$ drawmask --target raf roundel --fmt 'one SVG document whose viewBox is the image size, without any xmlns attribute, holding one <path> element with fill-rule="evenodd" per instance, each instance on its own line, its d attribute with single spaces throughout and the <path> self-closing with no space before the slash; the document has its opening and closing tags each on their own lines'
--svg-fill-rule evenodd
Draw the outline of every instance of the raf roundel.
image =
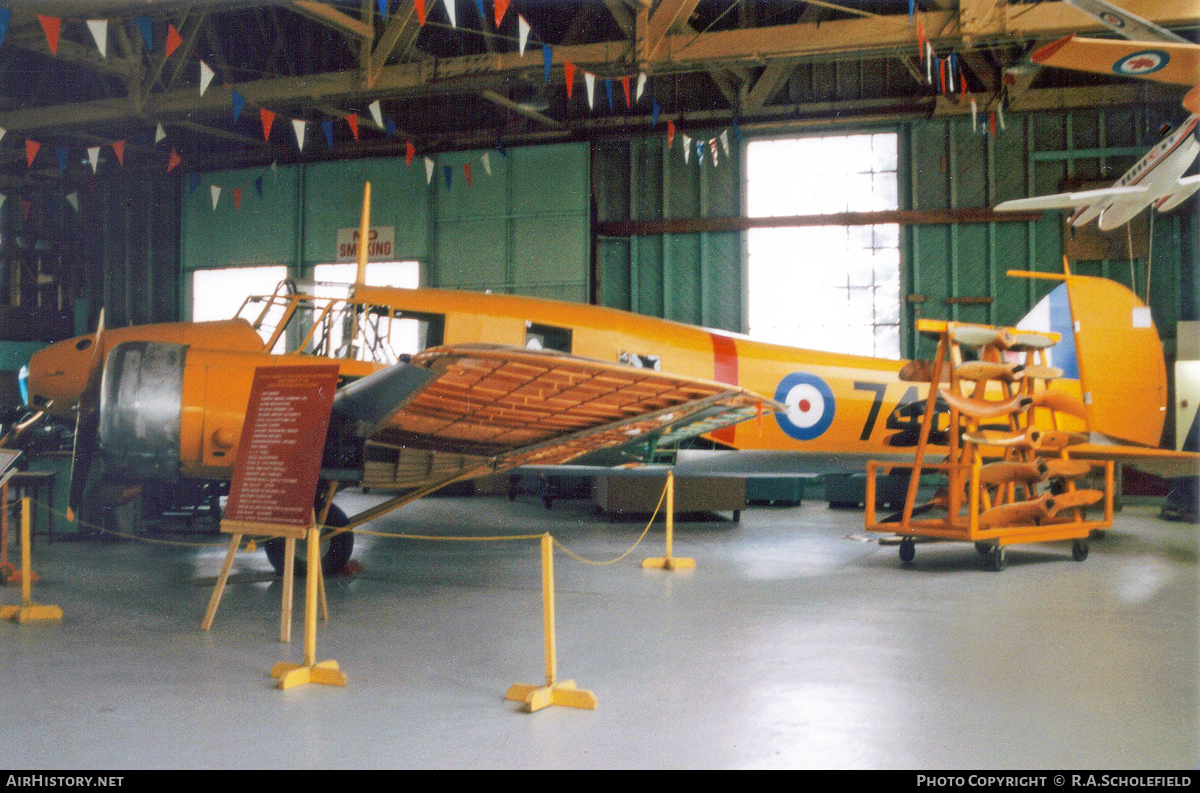
<svg viewBox="0 0 1200 793">
<path fill-rule="evenodd" d="M 829 386 L 819 377 L 806 373 L 792 373 L 781 380 L 776 390 L 775 399 L 786 406 L 786 411 L 774 414 L 779 426 L 789 436 L 798 440 L 812 440 L 824 433 L 832 423 L 835 412 L 835 398 Z"/>
<path fill-rule="evenodd" d="M 1170 60 L 1170 54 L 1163 50 L 1153 49 L 1147 49 L 1122 57 L 1113 64 L 1113 71 L 1118 74 L 1130 76 L 1139 76 L 1156 72 L 1166 67 Z"/>
</svg>

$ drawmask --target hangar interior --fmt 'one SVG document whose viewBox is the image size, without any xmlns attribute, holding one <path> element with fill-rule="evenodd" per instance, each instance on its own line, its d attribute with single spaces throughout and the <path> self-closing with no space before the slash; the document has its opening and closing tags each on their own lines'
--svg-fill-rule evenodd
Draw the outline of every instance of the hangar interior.
<svg viewBox="0 0 1200 793">
<path fill-rule="evenodd" d="M 1008 271 L 1099 276 L 1124 284 L 1150 308 L 1169 382 L 1158 447 L 1195 450 L 1196 406 L 1175 377 L 1197 358 L 1197 200 L 1141 214 L 1112 232 L 1068 224 L 1069 210 L 995 212 L 1002 201 L 1106 187 L 1189 120 L 1185 86 L 1036 65 L 1029 55 L 1064 36 L 1113 37 L 1096 19 L 1064 0 L 518 0 L 52 1 L 0 5 L 0 393 L 5 433 L 24 418 L 21 367 L 48 344 L 141 325 L 226 319 L 282 280 L 352 282 L 364 183 L 371 183 L 369 284 L 529 297 L 616 309 L 807 349 L 893 360 L 935 357 L 936 338 L 916 332 L 918 320 L 1014 326 L 1057 287 L 1057 279 L 1009 277 Z M 586 560 L 613 559 L 638 540 L 648 515 L 604 508 L 589 477 L 535 471 L 458 484 L 374 520 L 357 532 L 352 568 L 330 571 L 320 654 L 340 661 L 350 684 L 277 692 L 266 673 L 275 659 L 300 660 L 300 640 L 274 642 L 282 581 L 262 553 L 240 554 L 213 630 L 197 631 L 228 540 L 214 517 L 227 481 L 159 480 L 85 522 L 67 520 L 86 402 L 78 410 L 25 431 L 10 495 L 7 560 L 20 560 L 18 495 L 33 496 L 34 597 L 63 606 L 57 625 L 0 625 L 12 692 L 0 757 L 8 767 L 1193 767 L 1200 756 L 1200 646 L 1194 505 L 1181 523 L 1160 518 L 1171 482 L 1127 468 L 1116 483 L 1117 513 L 1083 564 L 1070 564 L 1061 544 L 1018 545 L 1000 577 L 955 544 L 921 545 L 913 565 L 865 530 L 860 496 L 831 496 L 841 480 L 804 475 L 746 480 L 734 507 L 678 509 L 676 550 L 698 561 L 695 571 L 640 570 L 636 562 L 663 542 L 661 522 L 629 559 L 602 567 L 557 554 L 558 665 L 600 698 L 596 712 L 561 707 L 527 715 L 502 698 L 507 685 L 542 674 L 541 571 L 536 543 L 437 543 L 436 537 L 549 534 Z M 1200 4 L 1175 0 L 1114 0 L 1114 4 L 1195 44 Z M 480 341 L 561 349 L 531 315 L 521 336 Z M 336 504 L 350 514 L 385 500 L 369 488 L 345 487 Z M 372 532 L 426 537 L 397 543 Z"/>
</svg>

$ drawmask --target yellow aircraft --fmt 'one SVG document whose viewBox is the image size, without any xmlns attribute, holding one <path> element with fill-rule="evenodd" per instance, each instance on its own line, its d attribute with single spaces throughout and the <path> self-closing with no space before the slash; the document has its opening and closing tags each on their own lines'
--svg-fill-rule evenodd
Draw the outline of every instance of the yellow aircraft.
<svg viewBox="0 0 1200 793">
<path fill-rule="evenodd" d="M 249 298 L 237 319 L 206 323 L 174 323 L 107 330 L 53 344 L 32 357 L 26 384 L 30 407 L 78 422 L 71 505 L 78 509 L 91 471 L 90 502 L 101 497 L 94 480 L 124 483 L 187 478 L 230 480 L 254 370 L 264 366 L 339 363 L 341 380 L 329 436 L 324 441 L 323 478 L 396 493 L 390 501 L 345 520 L 336 511 L 330 523 L 360 524 L 447 484 L 527 465 L 557 465 L 603 450 L 673 444 L 702 434 L 731 451 L 704 466 L 803 471 L 860 468 L 867 458 L 910 460 L 932 374 L 927 364 L 798 349 L 609 308 L 514 296 L 365 286 L 361 259 L 357 284 L 334 286 L 287 280 L 272 295 Z M 1101 278 L 1029 274 L 1063 280 L 1030 315 L 1026 328 L 1061 333 L 1050 362 L 1065 375 L 1052 382 L 1074 414 L 1056 418 L 1058 429 L 1091 433 L 1091 442 L 1071 449 L 1075 457 L 1131 459 L 1164 473 L 1194 470 L 1196 455 L 1156 449 L 1164 423 L 1167 387 L 1162 348 L 1147 309 L 1129 289 Z M 346 560 L 353 534 L 342 533 L 338 556 Z"/>
</svg>

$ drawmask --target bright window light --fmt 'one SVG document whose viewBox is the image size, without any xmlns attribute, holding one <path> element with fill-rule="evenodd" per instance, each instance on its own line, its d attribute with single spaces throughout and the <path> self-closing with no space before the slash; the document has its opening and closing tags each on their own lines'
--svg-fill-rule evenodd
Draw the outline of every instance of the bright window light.
<svg viewBox="0 0 1200 793">
<path fill-rule="evenodd" d="M 420 286 L 420 275 L 419 262 L 418 261 L 368 262 L 366 272 L 365 283 L 369 286 L 410 288 L 415 289 Z M 387 339 L 393 354 L 414 354 L 423 348 L 421 322 L 415 319 L 396 319 L 390 323 Z M 353 263 L 316 264 L 312 278 L 319 283 L 325 282 L 341 284 L 352 284 L 356 277 L 357 265 Z M 332 350 L 340 350 L 344 340 L 344 330 L 339 323 L 330 328 L 330 341 Z M 315 291 L 316 297 L 340 297 L 345 295 L 345 290 L 336 287 L 318 286 Z"/>
<path fill-rule="evenodd" d="M 829 226 L 753 229 L 748 234 L 749 266 L 749 335 L 760 340 L 806 348 L 899 359 L 900 269 L 898 225 Z M 893 133 L 755 141 L 747 145 L 748 208 L 751 218 L 897 209 L 897 135 Z"/>
</svg>

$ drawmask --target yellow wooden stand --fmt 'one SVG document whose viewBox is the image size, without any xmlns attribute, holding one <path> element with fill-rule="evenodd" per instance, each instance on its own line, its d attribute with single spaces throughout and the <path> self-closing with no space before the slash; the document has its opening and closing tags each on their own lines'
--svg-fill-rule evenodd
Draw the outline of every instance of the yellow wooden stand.
<svg viewBox="0 0 1200 793">
<path fill-rule="evenodd" d="M 543 586 L 543 605 L 546 683 L 543 687 L 530 684 L 513 684 L 504 696 L 507 700 L 525 702 L 525 711 L 531 713 L 552 705 L 564 706 L 595 710 L 598 701 L 591 691 L 577 689 L 574 680 L 557 681 L 554 611 L 553 550 L 552 537 L 547 533 L 541 539 Z"/>
<path fill-rule="evenodd" d="M 672 556 L 674 503 L 673 472 L 668 470 L 666 485 L 666 557 L 648 558 L 643 560 L 642 565 L 643 569 L 663 569 L 668 570 L 691 569 L 695 568 L 695 561 L 691 558 Z"/>
<path fill-rule="evenodd" d="M 347 684 L 347 677 L 339 668 L 336 661 L 316 662 L 317 607 L 319 598 L 320 552 L 318 526 L 314 523 L 307 531 L 307 555 L 304 654 L 303 663 L 299 665 L 285 662 L 276 663 L 272 668 L 270 674 L 279 681 L 278 688 L 287 689 L 310 683 L 343 686 Z"/>
<path fill-rule="evenodd" d="M 22 500 L 21 527 L 21 545 L 22 567 L 21 573 L 22 595 L 22 604 L 18 606 L 8 606 L 0 607 L 0 619 L 10 619 L 19 623 L 30 621 L 57 621 L 62 619 L 62 610 L 59 606 L 33 604 L 31 596 L 32 575 L 31 566 L 31 537 L 30 500 L 25 496 Z"/>
</svg>

